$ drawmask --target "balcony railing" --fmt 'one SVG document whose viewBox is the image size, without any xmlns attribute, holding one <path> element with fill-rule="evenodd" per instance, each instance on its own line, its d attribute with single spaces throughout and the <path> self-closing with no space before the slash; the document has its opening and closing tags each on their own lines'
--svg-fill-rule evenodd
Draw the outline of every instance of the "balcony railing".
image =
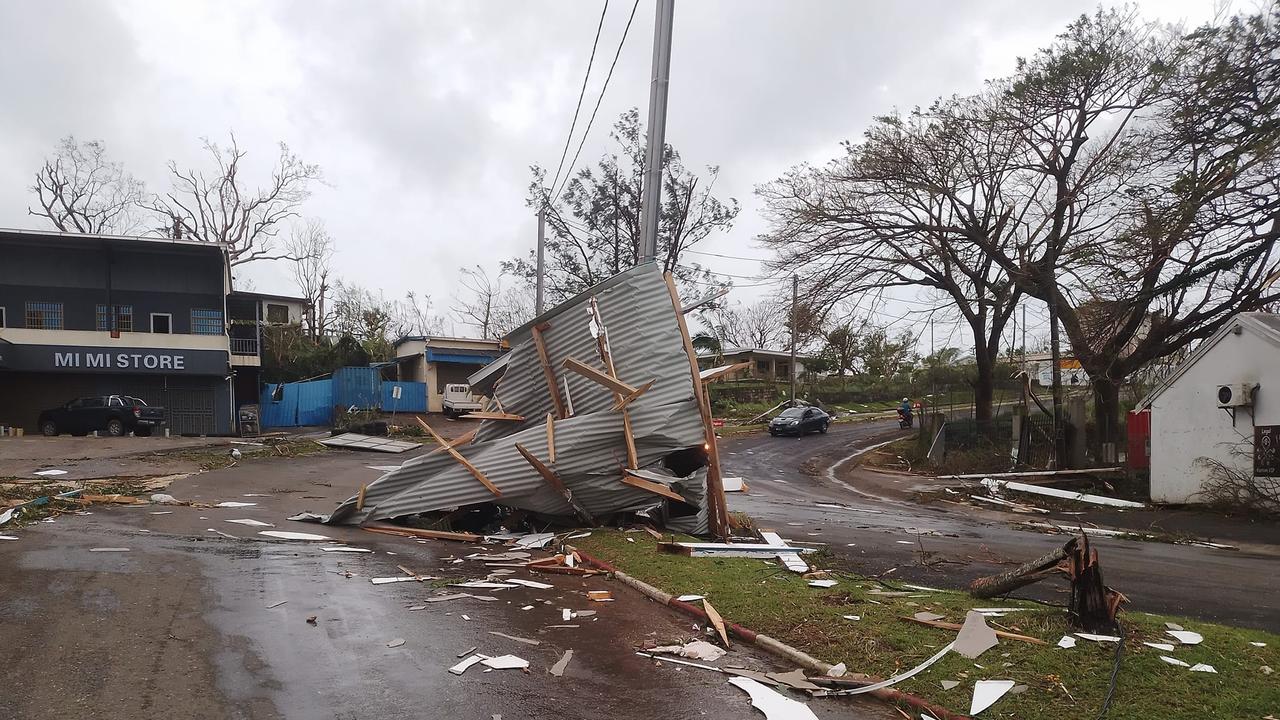
<svg viewBox="0 0 1280 720">
<path fill-rule="evenodd" d="M 232 337 L 230 340 L 230 350 L 233 355 L 254 356 L 258 355 L 259 346 L 257 338 L 238 338 Z"/>
</svg>

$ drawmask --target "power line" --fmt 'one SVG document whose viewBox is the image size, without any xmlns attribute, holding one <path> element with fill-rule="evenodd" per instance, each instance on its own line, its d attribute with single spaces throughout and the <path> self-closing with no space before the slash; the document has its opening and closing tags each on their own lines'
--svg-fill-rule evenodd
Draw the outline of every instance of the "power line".
<svg viewBox="0 0 1280 720">
<path fill-rule="evenodd" d="M 770 260 L 763 258 L 753 258 L 723 254 L 706 251 L 702 251 L 686 249 L 681 252 L 687 253 L 737 260 L 761 262 L 767 262 Z"/>
<path fill-rule="evenodd" d="M 572 176 L 572 172 L 596 117 L 620 55 L 627 38 L 640 0 L 635 0 L 630 14 L 604 82 L 591 115 L 586 125 L 580 142 L 573 158 L 569 165 L 569 169 L 560 188 L 554 191 L 550 204 L 554 204 L 558 198 L 564 187 Z"/>
<path fill-rule="evenodd" d="M 557 169 L 551 187 L 556 187 L 560 177 L 576 125 L 593 65 L 594 59 L 608 7 L 608 0 L 605 0 L 594 38 L 585 74 L 571 124 Z"/>
</svg>

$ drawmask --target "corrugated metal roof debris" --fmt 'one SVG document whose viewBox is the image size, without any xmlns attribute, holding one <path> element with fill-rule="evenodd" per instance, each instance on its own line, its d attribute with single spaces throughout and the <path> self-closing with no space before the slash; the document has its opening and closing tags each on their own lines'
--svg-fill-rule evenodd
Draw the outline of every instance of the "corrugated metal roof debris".
<svg viewBox="0 0 1280 720">
<path fill-rule="evenodd" d="M 551 310 L 508 336 L 512 351 L 473 377 L 487 386 L 494 408 L 525 419 L 483 421 L 471 443 L 454 449 L 501 491 L 499 497 L 486 487 L 459 460 L 441 449 L 409 460 L 366 487 L 362 506 L 354 496 L 334 511 L 329 522 L 356 523 L 489 502 L 552 516 L 575 517 L 571 502 L 518 451 L 517 443 L 553 472 L 577 503 L 596 518 L 622 512 L 638 512 L 673 529 L 700 534 L 708 532 L 708 454 L 704 445 L 708 436 L 677 303 L 657 265 L 645 264 L 619 274 Z M 615 410 L 616 393 L 598 382 L 563 368 L 569 358 L 608 374 L 630 387 L 654 383 L 622 410 Z M 622 482 L 629 453 L 624 425 L 630 423 L 638 471 L 686 498 L 684 504 Z M 554 392 L 573 410 L 558 418 Z M 538 352 L 539 335 L 546 357 Z"/>
</svg>

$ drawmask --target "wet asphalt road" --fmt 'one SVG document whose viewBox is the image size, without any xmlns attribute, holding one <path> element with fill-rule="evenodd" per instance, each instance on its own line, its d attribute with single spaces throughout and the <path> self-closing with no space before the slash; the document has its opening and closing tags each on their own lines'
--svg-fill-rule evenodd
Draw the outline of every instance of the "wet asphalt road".
<svg viewBox="0 0 1280 720">
<path fill-rule="evenodd" d="M 556 585 L 553 590 L 517 589 L 493 591 L 494 602 L 469 599 L 425 604 L 436 589 L 410 582 L 373 586 L 370 577 L 400 575 L 396 565 L 462 580 L 484 576 L 479 562 L 452 563 L 453 557 L 480 551 L 477 545 L 382 536 L 351 528 L 306 525 L 283 520 L 298 510 L 328 511 L 354 487 L 379 475 L 365 466 L 392 463 L 404 457 L 336 452 L 317 457 L 251 462 L 177 481 L 166 491 L 184 500 L 255 502 L 247 508 L 93 506 L 90 513 L 8 531 L 21 539 L 0 544 L 0 720 L 139 720 L 163 717 L 236 720 L 407 718 L 581 718 L 746 719 L 758 716 L 744 695 L 717 673 L 651 662 L 633 653 L 647 641 L 660 643 L 693 638 L 697 632 L 689 620 L 608 579 L 517 574 Z M 322 533 L 375 553 L 323 553 L 316 544 L 266 539 L 255 528 L 227 522 L 241 517 L 272 523 L 279 529 Z M 472 646 L 489 655 L 513 653 L 531 662 L 531 671 L 470 669 L 461 678 L 446 672 Z M 877 702 L 813 701 L 811 706 L 821 719 L 898 717 Z M 764 670 L 789 670 L 774 659 L 736 646 L 725 662 Z M 575 619 L 576 628 L 562 628 L 561 608 L 597 611 L 596 617 Z M 563 678 L 546 672 L 567 648 L 576 653 Z M 613 589 L 615 602 L 595 603 L 584 597 L 587 589 Z M 489 630 L 540 641 L 534 646 L 491 635 Z M 128 547 L 130 552 L 88 552 L 95 547 Z"/>
<path fill-rule="evenodd" d="M 751 492 L 730 494 L 730 509 L 749 513 L 760 527 L 777 529 L 785 538 L 822 543 L 858 573 L 878 574 L 895 569 L 884 577 L 935 587 L 961 588 L 976 577 L 998 572 L 1061 545 L 1067 538 L 1013 528 L 1015 523 L 1034 518 L 955 505 L 920 505 L 905 499 L 920 480 L 906 476 L 871 473 L 847 463 L 832 478 L 827 469 L 852 454 L 898 435 L 895 421 L 833 426 L 827 435 L 811 435 L 797 439 L 755 434 L 720 440 L 720 456 L 725 475 L 745 477 Z M 1280 632 L 1280 538 L 1271 527 L 1242 529 L 1252 539 L 1269 536 L 1272 544 L 1241 544 L 1238 552 L 1163 543 L 1104 538 L 1090 540 L 1099 552 L 1106 582 L 1130 598 L 1129 611 L 1162 612 Z M 1064 603 L 1066 582 L 1049 579 L 1020 592 L 1026 595 Z M 922 547 L 930 562 L 945 561 L 928 567 L 920 563 Z M 842 503 L 846 508 L 819 507 L 818 502 Z M 1070 522 L 1070 517 L 1054 515 L 1059 521 Z"/>
</svg>

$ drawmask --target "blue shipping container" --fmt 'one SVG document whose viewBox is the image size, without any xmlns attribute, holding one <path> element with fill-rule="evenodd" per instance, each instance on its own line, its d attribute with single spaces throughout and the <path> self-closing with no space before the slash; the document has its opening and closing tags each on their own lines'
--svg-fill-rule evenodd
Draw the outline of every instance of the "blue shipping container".
<svg viewBox="0 0 1280 720">
<path fill-rule="evenodd" d="M 273 400 L 273 395 L 277 385 L 269 385 L 264 387 L 260 400 L 260 423 L 263 428 L 276 427 L 324 426 L 332 424 L 333 410 L 333 381 L 325 380 L 283 384 L 279 400 Z"/>
<path fill-rule="evenodd" d="M 399 382 L 382 381 L 382 411 L 387 412 L 427 412 L 427 387 L 425 383 L 403 381 Z M 398 386 L 402 392 L 399 399 L 394 398 L 394 390 Z"/>
<path fill-rule="evenodd" d="M 353 406 L 359 409 L 377 409 L 382 399 L 381 376 L 378 368 L 368 367 L 343 367 L 334 372 L 333 379 L 332 404 L 345 409 Z"/>
</svg>

